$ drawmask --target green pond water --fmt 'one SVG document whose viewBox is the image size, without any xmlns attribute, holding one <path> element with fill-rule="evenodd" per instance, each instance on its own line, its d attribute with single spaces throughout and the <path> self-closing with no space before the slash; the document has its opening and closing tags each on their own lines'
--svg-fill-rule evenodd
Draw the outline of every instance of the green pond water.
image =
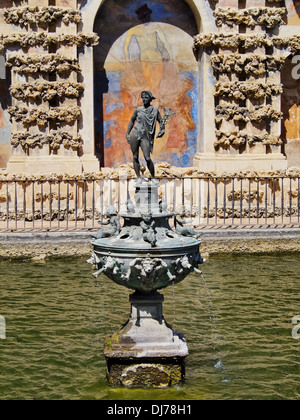
<svg viewBox="0 0 300 420">
<path fill-rule="evenodd" d="M 191 275 L 180 284 L 164 290 L 165 299 L 164 310 L 166 320 L 178 331 L 184 333 L 191 353 L 186 361 L 186 380 L 178 386 L 163 390 L 112 388 L 107 385 L 105 360 L 103 354 L 103 344 L 105 336 L 115 331 L 127 320 L 130 311 L 129 298 L 130 291 L 116 285 L 104 276 L 95 279 L 91 276 L 92 268 L 84 260 L 40 262 L 0 262 L 0 314 L 6 319 L 6 339 L 0 339 L 0 399 L 74 399 L 135 400 L 280 399 L 298 399 L 300 392 L 300 339 L 292 338 L 292 318 L 300 313 L 300 255 L 283 255 L 281 256 L 218 257 L 210 258 L 202 267 L 205 281 L 198 275 Z"/>
</svg>

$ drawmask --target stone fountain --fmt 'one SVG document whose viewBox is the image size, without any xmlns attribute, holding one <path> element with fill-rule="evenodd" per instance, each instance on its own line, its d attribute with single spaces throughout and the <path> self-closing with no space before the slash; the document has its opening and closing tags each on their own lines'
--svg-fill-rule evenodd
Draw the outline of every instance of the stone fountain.
<svg viewBox="0 0 300 420">
<path fill-rule="evenodd" d="M 92 243 L 94 250 L 90 262 L 98 269 L 94 274 L 95 278 L 102 273 L 116 283 L 135 291 L 130 295 L 131 311 L 130 318 L 122 328 L 106 339 L 104 352 L 107 363 L 108 380 L 111 385 L 161 387 L 176 384 L 184 378 L 184 362 L 188 354 L 188 348 L 183 335 L 175 331 L 165 320 L 163 314 L 164 295 L 157 291 L 182 281 L 190 272 L 198 271 L 198 266 L 202 261 L 199 250 L 201 242 L 197 234 L 190 229 L 172 230 L 169 221 L 175 214 L 168 212 L 164 197 L 159 201 L 159 181 L 154 178 L 146 179 L 139 177 L 139 167 L 137 171 L 138 178 L 135 185 L 134 201 L 128 196 L 125 212 L 118 214 L 112 205 L 107 210 L 107 226 L 100 229 Z M 120 218 L 124 219 L 121 227 Z"/>
</svg>

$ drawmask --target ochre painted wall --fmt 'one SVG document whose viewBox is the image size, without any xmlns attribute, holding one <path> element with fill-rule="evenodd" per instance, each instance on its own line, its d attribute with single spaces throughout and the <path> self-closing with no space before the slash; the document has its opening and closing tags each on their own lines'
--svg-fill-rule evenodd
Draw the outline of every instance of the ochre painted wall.
<svg viewBox="0 0 300 420">
<path fill-rule="evenodd" d="M 300 26 L 300 0 L 286 0 L 286 6 L 288 13 L 287 20 L 287 24 L 293 26 Z"/>
</svg>

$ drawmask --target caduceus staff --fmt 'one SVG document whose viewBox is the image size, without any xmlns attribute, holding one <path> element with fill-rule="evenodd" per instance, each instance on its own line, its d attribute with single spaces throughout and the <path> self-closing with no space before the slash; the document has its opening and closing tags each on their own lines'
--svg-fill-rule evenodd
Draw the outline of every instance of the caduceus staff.
<svg viewBox="0 0 300 420">
<path fill-rule="evenodd" d="M 171 108 L 163 108 L 164 112 L 164 114 L 163 119 L 161 124 L 161 128 L 165 129 L 165 125 L 166 126 L 168 122 L 171 117 L 171 116 L 175 115 L 175 112 L 172 111 Z"/>
</svg>

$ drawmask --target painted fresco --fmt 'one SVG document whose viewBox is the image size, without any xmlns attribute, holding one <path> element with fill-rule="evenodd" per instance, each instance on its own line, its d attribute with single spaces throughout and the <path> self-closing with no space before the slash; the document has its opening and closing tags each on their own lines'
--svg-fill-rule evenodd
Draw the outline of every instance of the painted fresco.
<svg viewBox="0 0 300 420">
<path fill-rule="evenodd" d="M 300 23 L 300 0 L 286 0 L 287 16 L 287 24 L 290 25 L 297 25 L 297 27 Z"/>
<path fill-rule="evenodd" d="M 8 8 L 13 6 L 13 1 L 11 0 L 0 0 L 0 9 L 4 8 Z"/>
<path fill-rule="evenodd" d="M 197 126 L 198 119 L 197 102 L 198 81 L 197 74 L 197 63 L 192 51 L 193 41 L 192 36 L 197 33 L 196 25 L 191 11 L 185 2 L 169 0 L 162 1 L 152 0 L 145 5 L 145 1 L 107 0 L 99 12 L 94 29 L 100 36 L 100 44 L 95 50 L 95 87 L 96 151 L 101 160 L 102 165 L 114 167 L 132 160 L 131 150 L 126 140 L 127 125 L 136 106 L 142 105 L 140 95 L 143 90 L 150 90 L 157 99 L 152 104 L 158 107 L 163 115 L 163 108 L 170 107 L 176 114 L 168 123 L 165 136 L 155 141 L 153 157 L 155 162 L 166 161 L 177 166 L 190 166 L 196 152 Z"/>
<path fill-rule="evenodd" d="M 282 70 L 282 81 L 283 85 L 282 104 L 283 119 L 282 130 L 282 135 L 287 141 L 290 140 L 300 139 L 300 100 L 299 102 L 300 94 L 300 87 L 299 80 L 294 79 L 292 76 L 292 71 L 295 66 L 296 65 L 292 63 L 291 59 L 287 59 L 285 65 Z"/>
</svg>

